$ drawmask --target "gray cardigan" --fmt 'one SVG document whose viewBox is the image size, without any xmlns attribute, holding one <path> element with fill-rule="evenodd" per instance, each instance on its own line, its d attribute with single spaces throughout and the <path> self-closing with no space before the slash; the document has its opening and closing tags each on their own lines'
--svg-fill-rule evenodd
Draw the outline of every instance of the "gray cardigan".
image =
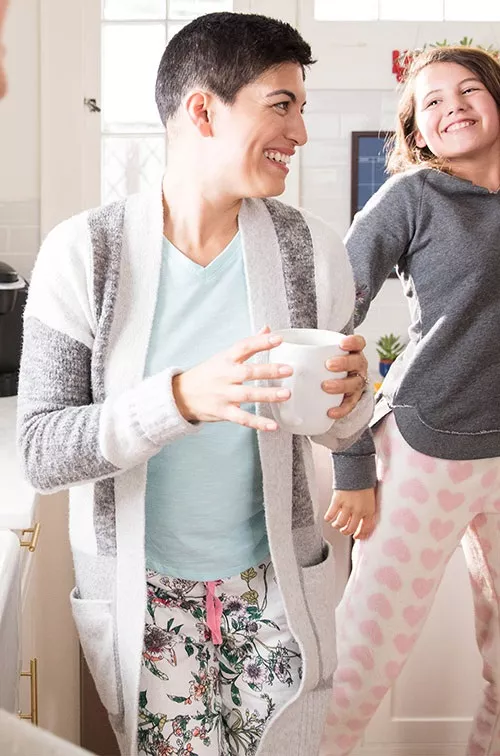
<svg viewBox="0 0 500 756">
<path fill-rule="evenodd" d="M 45 241 L 35 267 L 25 314 L 25 331 L 19 394 L 19 443 L 28 478 L 42 492 L 70 486 L 70 533 L 77 582 L 71 598 L 74 616 L 86 658 L 124 754 L 135 754 L 145 603 L 144 502 L 147 462 L 162 446 L 198 429 L 181 418 L 172 396 L 171 379 L 176 367 L 146 379 L 142 378 L 155 306 L 161 259 L 163 222 L 161 188 L 70 219 L 56 228 Z M 310 439 L 280 432 L 258 434 L 269 545 L 289 621 L 304 657 L 304 673 L 299 692 L 268 726 L 258 751 L 259 756 L 313 756 L 318 750 L 335 662 L 333 556 L 321 537 L 321 525 L 315 522 L 315 486 Z M 267 323 L 274 329 L 293 326 L 341 329 L 351 320 L 354 298 L 352 275 L 344 247 L 333 231 L 320 221 L 273 200 L 245 200 L 238 216 L 244 251 L 251 320 L 254 330 Z M 335 451 L 344 449 L 359 436 L 372 414 L 372 400 L 367 392 L 354 411 L 321 437 L 312 439 Z M 258 411 L 270 416 L 270 408 L 264 404 Z"/>
</svg>

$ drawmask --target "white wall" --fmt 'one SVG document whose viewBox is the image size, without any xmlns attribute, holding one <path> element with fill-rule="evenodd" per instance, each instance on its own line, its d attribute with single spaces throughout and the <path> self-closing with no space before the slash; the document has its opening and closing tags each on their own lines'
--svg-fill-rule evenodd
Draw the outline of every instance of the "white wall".
<svg viewBox="0 0 500 756">
<path fill-rule="evenodd" d="M 9 76 L 9 92 L 6 98 L 0 102 L 0 259 L 16 267 L 22 275 L 28 276 L 39 244 L 40 167 L 39 66 L 39 0 L 15 0 L 9 5 L 5 33 L 5 42 L 7 49 L 6 63 Z"/>
<path fill-rule="evenodd" d="M 350 217 L 350 133 L 355 130 L 389 129 L 393 126 L 396 103 L 395 78 L 391 71 L 393 49 L 403 49 L 446 39 L 456 41 L 466 35 L 481 43 L 500 46 L 500 24 L 375 22 L 349 23 L 318 22 L 313 19 L 313 0 L 235 0 L 235 8 L 267 13 L 296 24 L 309 42 L 318 61 L 307 76 L 308 100 L 307 117 L 310 139 L 300 158 L 300 172 L 292 169 L 287 197 L 298 197 L 301 205 L 330 221 L 342 236 L 347 229 Z M 15 265 L 24 276 L 29 274 L 39 242 L 40 170 L 40 0 L 15 0 L 11 3 L 7 26 L 8 66 L 11 84 L 9 96 L 0 105 L 0 258 Z M 385 284 L 360 331 L 367 337 L 372 377 L 377 377 L 377 360 L 374 343 L 381 334 L 392 331 L 405 336 L 408 320 L 406 308 L 397 280 Z M 81 107 L 76 84 L 70 91 L 52 92 L 44 78 L 50 102 L 45 105 L 60 124 L 65 114 Z M 58 157 L 65 165 L 77 158 L 80 136 L 73 131 L 75 146 Z M 67 50 L 61 65 L 70 66 Z M 85 59 L 92 60 L 92 50 L 86 49 Z M 50 172 L 47 165 L 43 175 L 47 182 Z M 76 49 L 75 60 L 81 53 Z"/>
</svg>

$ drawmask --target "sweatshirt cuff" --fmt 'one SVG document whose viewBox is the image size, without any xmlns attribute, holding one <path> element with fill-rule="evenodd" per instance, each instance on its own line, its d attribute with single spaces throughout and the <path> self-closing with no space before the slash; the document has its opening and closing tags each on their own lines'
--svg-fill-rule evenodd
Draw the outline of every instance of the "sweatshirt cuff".
<svg viewBox="0 0 500 756">
<path fill-rule="evenodd" d="M 375 454 L 363 456 L 356 456 L 338 453 L 332 455 L 333 465 L 333 488 L 337 490 L 360 490 L 375 487 L 377 482 Z"/>
</svg>

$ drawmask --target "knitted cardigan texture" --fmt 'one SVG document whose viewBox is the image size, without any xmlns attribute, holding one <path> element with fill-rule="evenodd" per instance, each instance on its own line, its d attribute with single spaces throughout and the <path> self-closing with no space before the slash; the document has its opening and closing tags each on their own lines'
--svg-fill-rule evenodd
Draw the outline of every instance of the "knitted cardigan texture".
<svg viewBox="0 0 500 756">
<path fill-rule="evenodd" d="M 162 446 L 199 429 L 183 420 L 173 400 L 171 382 L 177 366 L 145 379 L 143 374 L 155 306 L 162 252 L 163 224 L 161 187 L 74 217 L 56 227 L 45 240 L 35 266 L 25 313 L 25 330 L 19 393 L 18 439 L 27 478 L 42 493 L 70 487 L 70 535 L 77 581 L 70 600 L 84 653 L 117 736 L 122 754 L 136 754 L 139 686 L 146 600 L 144 533 L 147 462 Z M 270 723 L 258 749 L 258 756 L 312 756 L 318 751 L 335 663 L 334 581 L 333 556 L 325 544 L 315 517 L 315 482 L 310 439 L 279 431 L 259 434 L 266 519 L 271 552 L 289 623 L 303 653 L 304 671 L 300 689 Z M 336 234 L 322 221 L 274 200 L 244 200 L 239 214 L 252 325 L 255 331 L 267 323 L 274 329 L 292 327 L 349 328 L 354 304 L 353 275 L 343 246 Z M 368 391 L 352 413 L 315 440 L 335 452 L 346 448 L 358 438 L 371 417 L 373 403 Z M 258 411 L 270 417 L 269 405 L 260 405 Z"/>
</svg>

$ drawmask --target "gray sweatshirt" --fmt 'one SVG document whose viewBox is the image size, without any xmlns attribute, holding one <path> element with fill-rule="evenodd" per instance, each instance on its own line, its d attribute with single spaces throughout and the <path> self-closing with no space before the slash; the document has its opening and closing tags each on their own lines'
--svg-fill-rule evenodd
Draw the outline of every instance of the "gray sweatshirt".
<svg viewBox="0 0 500 756">
<path fill-rule="evenodd" d="M 421 168 L 397 175 L 388 180 L 357 215 L 345 240 L 355 277 L 357 302 L 355 325 L 361 323 L 391 269 L 395 266 L 409 304 L 411 318 L 408 346 L 390 370 L 378 398 L 374 422 L 392 409 L 399 429 L 406 441 L 415 449 L 430 456 L 447 459 L 474 459 L 500 456 L 500 195 L 470 182 L 433 169 Z M 334 456 L 335 484 L 338 489 L 359 489 L 371 486 L 375 477 L 373 444 L 368 432 L 350 450 Z"/>
</svg>

